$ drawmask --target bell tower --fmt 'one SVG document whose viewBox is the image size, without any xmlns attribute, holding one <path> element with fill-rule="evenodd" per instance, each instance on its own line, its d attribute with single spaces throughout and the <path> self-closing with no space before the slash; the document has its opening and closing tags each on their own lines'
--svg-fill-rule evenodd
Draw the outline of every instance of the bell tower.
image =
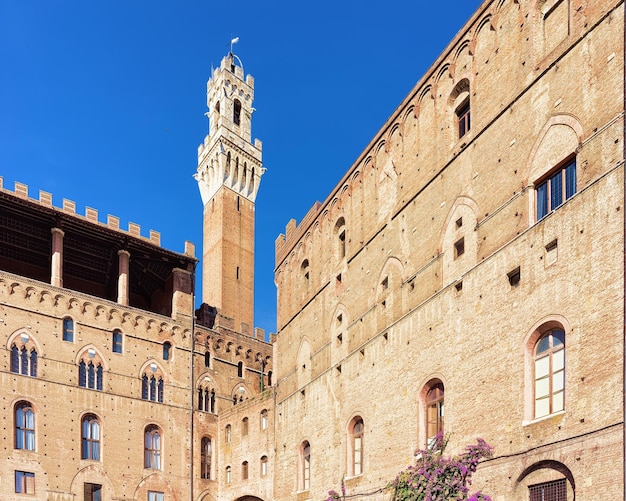
<svg viewBox="0 0 626 501">
<path fill-rule="evenodd" d="M 243 65 L 238 57 L 231 52 L 222 60 L 219 68 L 213 70 L 207 85 L 207 99 L 209 123 L 209 133 L 198 149 L 198 166 L 196 175 L 204 208 L 203 228 L 202 301 L 217 308 L 219 315 L 232 319 L 232 326 L 236 331 L 251 334 L 253 329 L 254 303 L 254 246 L 255 202 L 261 177 L 265 170 L 262 166 L 262 143 L 258 140 L 251 141 L 251 119 L 253 111 L 254 81 L 252 75 L 244 75 Z"/>
</svg>

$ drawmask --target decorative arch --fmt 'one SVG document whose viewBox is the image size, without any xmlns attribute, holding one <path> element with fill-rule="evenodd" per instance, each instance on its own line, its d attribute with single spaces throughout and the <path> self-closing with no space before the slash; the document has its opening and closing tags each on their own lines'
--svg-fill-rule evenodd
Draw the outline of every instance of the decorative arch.
<svg viewBox="0 0 626 501">
<path fill-rule="evenodd" d="M 33 347 L 41 357 L 43 354 L 42 347 L 36 339 L 27 328 L 19 328 L 10 335 L 5 346 L 9 351 L 13 343 L 19 344 L 19 346 L 24 346 L 30 351 Z"/>
<path fill-rule="evenodd" d="M 536 486 L 540 488 L 541 484 L 564 482 L 562 487 L 566 490 L 567 499 L 576 500 L 576 485 L 574 476 L 570 469 L 563 463 L 559 461 L 551 459 L 543 459 L 525 468 L 520 474 L 515 482 L 515 490 L 521 494 L 521 491 L 527 489 L 531 486 Z"/>
</svg>

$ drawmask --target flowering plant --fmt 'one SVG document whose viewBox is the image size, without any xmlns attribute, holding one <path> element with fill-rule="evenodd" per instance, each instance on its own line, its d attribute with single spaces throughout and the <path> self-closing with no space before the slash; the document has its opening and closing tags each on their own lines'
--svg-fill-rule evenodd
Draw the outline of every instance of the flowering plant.
<svg viewBox="0 0 626 501">
<path fill-rule="evenodd" d="M 492 447 L 482 439 L 477 439 L 477 443 L 466 446 L 464 452 L 458 456 L 446 457 L 443 454 L 449 438 L 439 433 L 428 448 L 416 451 L 416 464 L 409 466 L 398 474 L 394 481 L 388 484 L 386 489 L 393 492 L 392 501 L 491 501 L 490 497 L 479 492 L 470 495 L 468 486 L 471 485 L 471 476 L 476 470 L 480 459 L 487 458 L 492 455 Z"/>
</svg>

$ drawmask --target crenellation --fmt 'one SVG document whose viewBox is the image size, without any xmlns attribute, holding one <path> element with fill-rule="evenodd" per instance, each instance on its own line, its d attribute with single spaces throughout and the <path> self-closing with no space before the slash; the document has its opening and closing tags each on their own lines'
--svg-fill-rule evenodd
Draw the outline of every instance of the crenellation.
<svg viewBox="0 0 626 501">
<path fill-rule="evenodd" d="M 73 215 L 76 215 L 76 204 L 74 201 L 67 199 L 64 198 L 62 207 L 63 211 L 67 212 Z"/>
<path fill-rule="evenodd" d="M 68 199 L 63 198 L 61 207 L 55 207 L 53 204 L 53 197 L 51 193 L 41 190 L 39 190 L 39 199 L 29 198 L 29 192 L 28 185 L 16 181 L 13 192 L 4 187 L 4 179 L 0 176 L 0 192 L 8 193 L 30 202 L 37 203 L 44 207 L 47 207 L 63 211 L 73 216 L 84 219 L 93 223 L 105 226 L 111 229 L 125 233 L 152 243 L 160 247 L 160 233 L 154 230 L 149 230 L 149 236 L 144 238 L 141 234 L 141 229 L 140 225 L 130 222 L 127 231 L 122 230 L 119 225 L 120 220 L 117 216 L 107 215 L 107 222 L 103 223 L 98 220 L 99 214 L 98 210 L 88 206 L 85 207 L 85 212 L 84 216 L 76 212 L 76 202 Z"/>
</svg>

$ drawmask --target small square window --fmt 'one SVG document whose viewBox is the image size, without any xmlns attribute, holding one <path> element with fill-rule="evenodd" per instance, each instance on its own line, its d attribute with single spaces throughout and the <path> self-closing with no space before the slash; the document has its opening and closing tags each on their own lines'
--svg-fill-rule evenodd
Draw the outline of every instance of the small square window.
<svg viewBox="0 0 626 501">
<path fill-rule="evenodd" d="M 20 471 L 15 471 L 15 493 L 24 494 L 35 495 L 35 477 L 34 473 L 30 472 Z"/>
<path fill-rule="evenodd" d="M 457 294 L 462 292 L 463 287 L 463 283 L 464 282 L 460 281 L 455 284 L 455 289 Z"/>
<path fill-rule="evenodd" d="M 454 245 L 454 254 L 455 260 L 464 254 L 464 238 L 460 238 Z"/>
<path fill-rule="evenodd" d="M 461 217 L 456 220 L 456 226 L 457 228 L 461 228 L 463 223 L 462 217 Z"/>
<path fill-rule="evenodd" d="M 513 270 L 507 274 L 509 283 L 512 288 L 513 288 L 517 287 L 520 281 L 521 276 L 520 273 L 520 267 L 517 267 L 517 268 Z"/>
<path fill-rule="evenodd" d="M 102 501 L 102 485 L 98 484 L 86 483 L 84 485 L 84 501 Z"/>
</svg>

